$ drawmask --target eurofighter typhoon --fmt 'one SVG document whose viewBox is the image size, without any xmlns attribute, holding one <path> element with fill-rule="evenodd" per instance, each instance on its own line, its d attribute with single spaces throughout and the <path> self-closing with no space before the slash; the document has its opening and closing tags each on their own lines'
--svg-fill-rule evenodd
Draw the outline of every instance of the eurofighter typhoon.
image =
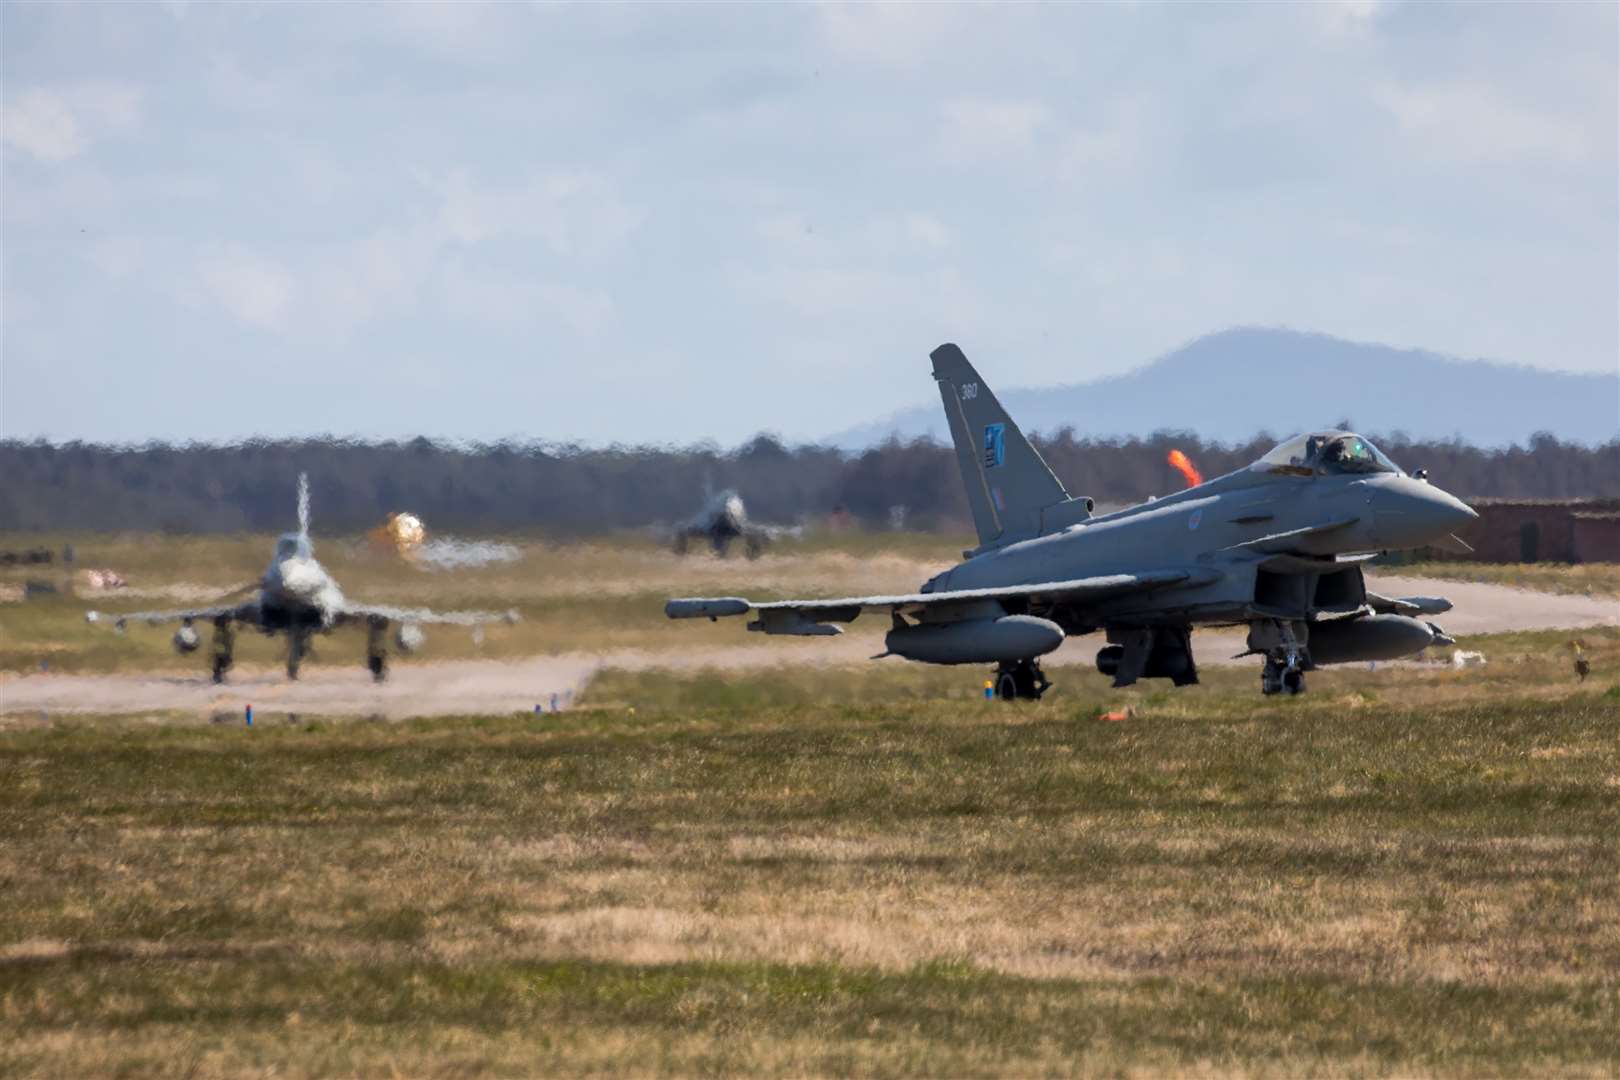
<svg viewBox="0 0 1620 1080">
<path fill-rule="evenodd" d="M 939 664 L 996 664 L 996 691 L 1002 699 L 1038 699 L 1049 686 L 1038 661 L 1069 637 L 1101 631 L 1107 638 L 1095 664 L 1119 688 L 1146 678 L 1168 678 L 1177 686 L 1199 681 L 1190 636 L 1194 625 L 1248 625 L 1248 653 L 1262 657 L 1262 693 L 1300 693 L 1306 671 L 1328 664 L 1398 658 L 1452 640 L 1425 617 L 1451 609 L 1439 597 L 1390 598 L 1367 591 L 1360 564 L 1386 550 L 1461 544 L 1450 532 L 1476 516 L 1462 501 L 1428 483 L 1423 472 L 1409 476 L 1365 439 L 1345 430 L 1296 435 L 1247 467 L 1161 499 L 1096 516 L 1092 498 L 1070 496 L 956 345 L 946 343 L 930 354 L 980 543 L 959 564 L 927 581 L 915 594 L 757 603 L 740 597 L 670 599 L 665 608 L 670 619 L 754 615 L 748 629 L 768 634 L 834 635 L 865 611 L 886 612 L 892 621 L 883 655 Z"/>
<path fill-rule="evenodd" d="M 183 654 L 196 651 L 201 643 L 194 624 L 199 621 L 212 623 L 211 659 L 213 681 L 221 683 L 232 662 L 237 624 L 268 634 L 287 634 L 286 674 L 296 680 L 312 636 L 345 625 L 365 624 L 367 631 L 366 664 L 376 682 L 386 679 L 388 632 L 394 626 L 395 645 L 403 652 L 415 651 L 424 641 L 421 624 L 436 623 L 478 627 L 485 623 L 517 621 L 517 613 L 437 612 L 426 609 L 408 609 L 350 601 L 315 558 L 309 531 L 310 518 L 307 476 L 300 473 L 298 491 L 299 532 L 279 536 L 269 565 L 252 598 L 242 603 L 172 611 L 108 614 L 119 632 L 130 622 L 154 623 L 181 622 L 172 639 L 176 650 Z M 91 611 L 86 616 L 92 622 L 101 621 L 102 613 Z"/>
</svg>

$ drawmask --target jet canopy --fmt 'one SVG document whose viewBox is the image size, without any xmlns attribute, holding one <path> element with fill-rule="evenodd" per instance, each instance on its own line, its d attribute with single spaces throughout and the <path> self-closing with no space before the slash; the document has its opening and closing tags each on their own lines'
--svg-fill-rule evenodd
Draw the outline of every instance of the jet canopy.
<svg viewBox="0 0 1620 1080">
<path fill-rule="evenodd" d="M 1280 444 L 1250 467 L 1260 471 L 1285 473 L 1297 475 L 1331 475 L 1384 473 L 1401 474 L 1402 470 L 1365 438 L 1347 431 L 1327 431 L 1298 435 Z"/>
<path fill-rule="evenodd" d="M 275 554 L 276 561 L 282 561 L 291 558 L 312 559 L 312 547 L 307 537 L 299 533 L 287 533 L 279 537 L 276 545 Z"/>
</svg>

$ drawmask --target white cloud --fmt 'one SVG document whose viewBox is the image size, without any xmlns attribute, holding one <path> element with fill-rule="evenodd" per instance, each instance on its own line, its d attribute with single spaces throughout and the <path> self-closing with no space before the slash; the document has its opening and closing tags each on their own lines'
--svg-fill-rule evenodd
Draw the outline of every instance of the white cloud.
<svg viewBox="0 0 1620 1080">
<path fill-rule="evenodd" d="M 1033 148 L 1037 135 L 1051 123 L 1050 109 L 1038 101 L 1016 100 L 956 99 L 941 106 L 939 145 L 942 152 L 948 159 L 994 165 L 1002 158 L 1027 154 Z"/>
<path fill-rule="evenodd" d="M 25 92 L 18 100 L 0 105 L 0 136 L 4 142 L 41 160 L 55 162 L 76 156 L 85 149 L 87 142 L 72 111 L 60 96 L 36 89 Z"/>
<path fill-rule="evenodd" d="M 1373 89 L 1373 99 L 1392 117 L 1401 133 L 1410 139 L 1421 153 L 1475 163 L 1502 163 L 1518 159 L 1554 159 L 1564 164 L 1586 160 L 1591 150 L 1590 137 L 1574 119 L 1539 111 L 1509 99 L 1494 87 L 1479 82 L 1451 82 L 1422 85 L 1387 82 Z M 1606 137 L 1613 140 L 1612 129 Z"/>
<path fill-rule="evenodd" d="M 960 22 L 964 11 L 956 5 L 900 2 L 872 3 L 821 3 L 815 7 L 817 34 L 834 56 L 879 67 L 914 70 L 939 54 L 940 46 Z"/>
<path fill-rule="evenodd" d="M 136 272 L 144 263 L 144 248 L 140 241 L 130 236 L 112 236 L 97 241 L 90 250 L 89 259 L 107 277 L 117 280 L 126 279 Z"/>
<path fill-rule="evenodd" d="M 198 274 L 202 288 L 238 320 L 262 328 L 277 328 L 284 325 L 294 298 L 295 286 L 292 276 L 274 262 L 240 249 L 212 253 L 203 259 Z"/>
<path fill-rule="evenodd" d="M 855 225 L 817 227 L 812 217 L 803 212 L 772 213 L 756 222 L 755 231 L 773 256 L 804 261 L 863 261 L 885 260 L 922 253 L 936 253 L 952 246 L 955 234 L 934 215 L 919 210 L 889 215 L 878 215 Z"/>
<path fill-rule="evenodd" d="M 559 172 L 508 189 L 481 186 L 462 170 L 443 181 L 423 181 L 440 196 L 438 206 L 409 223 L 381 226 L 365 234 L 307 250 L 306 257 L 287 267 L 239 250 L 206 253 L 198 276 L 206 293 L 240 321 L 265 328 L 329 335 L 341 341 L 358 327 L 415 307 L 431 289 L 440 289 L 443 309 L 458 317 L 491 326 L 527 324 L 548 314 L 582 336 L 597 334 L 611 320 L 613 304 L 607 294 L 520 273 L 499 278 L 467 271 L 460 254 L 504 237 L 538 238 L 553 255 L 566 260 L 599 259 L 621 249 L 642 216 L 612 195 L 605 182 L 588 173 Z M 120 268 L 119 251 L 100 251 L 97 264 L 110 274 Z M 288 317 L 295 303 L 299 309 L 297 321 Z"/>
<path fill-rule="evenodd" d="M 1319 32 L 1326 37 L 1357 37 L 1368 32 L 1387 8 L 1383 0 L 1315 0 L 1300 6 L 1304 13 L 1311 18 Z"/>
<path fill-rule="evenodd" d="M 317 251 L 301 275 L 308 281 L 312 321 L 319 327 L 342 336 L 355 328 L 416 301 L 443 248 L 444 238 L 435 226 L 430 223 L 404 227 L 384 227 L 356 239 L 335 243 Z"/>
<path fill-rule="evenodd" d="M 953 241 L 952 230 L 930 214 L 912 212 L 904 216 L 904 225 L 911 238 L 927 248 L 939 250 L 952 246 Z"/>
<path fill-rule="evenodd" d="M 457 170 L 441 181 L 427 181 L 442 197 L 441 221 L 450 238 L 466 246 L 504 235 L 540 238 L 555 255 L 599 259 L 620 251 L 644 218 L 644 213 L 620 199 L 602 176 L 587 172 L 551 172 L 514 187 L 481 187 L 463 170 Z"/>
<path fill-rule="evenodd" d="M 438 277 L 439 295 L 446 310 L 457 317 L 485 325 L 531 327 L 549 322 L 560 323 L 580 337 L 598 336 L 612 320 L 614 307 L 611 297 L 599 290 L 542 280 L 534 277 L 508 274 L 496 275 L 469 270 L 460 260 L 452 260 Z"/>
<path fill-rule="evenodd" d="M 140 92 L 134 88 L 105 82 L 87 82 L 56 89 L 32 88 L 0 106 L 0 140 L 42 161 L 59 162 L 78 156 L 88 148 L 94 136 L 104 133 L 127 134 L 135 129 L 139 120 Z"/>
</svg>

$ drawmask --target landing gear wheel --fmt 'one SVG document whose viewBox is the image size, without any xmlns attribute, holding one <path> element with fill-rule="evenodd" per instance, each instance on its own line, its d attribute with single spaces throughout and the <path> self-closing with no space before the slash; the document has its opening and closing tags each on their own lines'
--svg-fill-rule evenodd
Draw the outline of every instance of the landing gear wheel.
<svg viewBox="0 0 1620 1080">
<path fill-rule="evenodd" d="M 1051 684 L 1045 677 L 1037 662 L 1033 660 L 1024 660 L 1015 662 L 1003 663 L 998 669 L 996 680 L 997 695 L 1004 701 L 1023 700 L 1038 700 Z"/>
<path fill-rule="evenodd" d="M 1262 671 L 1262 693 L 1269 696 L 1284 692 L 1290 696 L 1299 694 L 1305 689 L 1304 672 L 1296 663 L 1292 665 L 1282 660 L 1268 658 Z"/>
<path fill-rule="evenodd" d="M 1000 674 L 997 681 L 997 696 L 1003 701 L 1010 702 L 1018 699 L 1020 695 L 1017 681 L 1012 671 L 1005 671 Z"/>
<path fill-rule="evenodd" d="M 294 634 L 289 637 L 289 644 L 286 665 L 286 672 L 288 679 L 297 681 L 299 675 L 299 668 L 307 652 L 307 641 L 302 635 Z"/>
<path fill-rule="evenodd" d="M 367 656 L 367 665 L 373 677 L 374 682 L 381 683 L 385 681 L 387 676 L 387 659 L 385 654 L 372 653 Z"/>
</svg>

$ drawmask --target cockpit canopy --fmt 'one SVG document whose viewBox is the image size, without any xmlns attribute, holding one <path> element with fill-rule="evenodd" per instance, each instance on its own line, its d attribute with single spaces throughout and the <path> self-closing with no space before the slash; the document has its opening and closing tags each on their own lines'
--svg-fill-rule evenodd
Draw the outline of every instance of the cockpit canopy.
<svg viewBox="0 0 1620 1080">
<path fill-rule="evenodd" d="M 1298 475 L 1329 475 L 1385 473 L 1402 474 L 1402 470 L 1370 442 L 1359 435 L 1344 431 L 1327 431 L 1299 435 L 1280 444 L 1250 467 L 1260 471 L 1277 472 Z"/>
<path fill-rule="evenodd" d="M 288 533 L 281 535 L 278 539 L 275 550 L 275 560 L 279 562 L 291 558 L 308 559 L 312 557 L 312 547 L 307 536 L 300 533 Z"/>
</svg>

